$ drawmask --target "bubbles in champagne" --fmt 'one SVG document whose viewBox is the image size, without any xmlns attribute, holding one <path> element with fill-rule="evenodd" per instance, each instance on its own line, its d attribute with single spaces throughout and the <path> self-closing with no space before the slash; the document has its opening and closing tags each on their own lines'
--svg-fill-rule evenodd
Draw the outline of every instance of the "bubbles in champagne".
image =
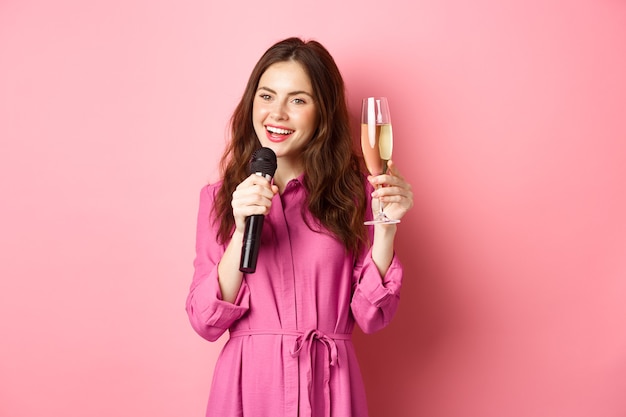
<svg viewBox="0 0 626 417">
<path fill-rule="evenodd" d="M 390 124 L 376 125 L 374 137 L 369 136 L 368 124 L 361 124 L 361 141 L 364 159 L 369 172 L 373 175 L 379 175 L 384 173 L 384 161 L 390 160 L 392 153 L 393 141 L 392 128 Z"/>
<path fill-rule="evenodd" d="M 383 160 L 387 161 L 391 159 L 393 146 L 393 137 L 392 128 L 391 124 L 384 124 L 380 126 L 379 140 L 380 158 Z"/>
</svg>

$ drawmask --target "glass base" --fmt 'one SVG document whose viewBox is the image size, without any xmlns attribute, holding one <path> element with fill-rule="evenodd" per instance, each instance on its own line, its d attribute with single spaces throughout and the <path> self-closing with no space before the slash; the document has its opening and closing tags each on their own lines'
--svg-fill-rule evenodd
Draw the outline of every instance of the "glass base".
<svg viewBox="0 0 626 417">
<path fill-rule="evenodd" d="M 388 218 L 384 213 L 379 213 L 375 218 L 369 221 L 364 221 L 364 225 L 387 224 L 395 224 L 400 223 L 400 220 L 396 220 Z"/>
</svg>

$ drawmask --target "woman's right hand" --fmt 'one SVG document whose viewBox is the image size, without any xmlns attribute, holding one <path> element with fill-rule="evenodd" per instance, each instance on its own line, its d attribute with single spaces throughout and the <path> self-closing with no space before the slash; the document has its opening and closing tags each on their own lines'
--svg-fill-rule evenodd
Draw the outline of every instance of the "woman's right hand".
<svg viewBox="0 0 626 417">
<path fill-rule="evenodd" d="M 257 214 L 266 215 L 270 210 L 272 198 L 278 191 L 278 187 L 270 183 L 266 178 L 252 174 L 237 186 L 232 195 L 231 204 L 235 221 L 235 231 L 218 265 L 218 278 L 222 300 L 232 303 L 236 300 L 242 281 L 243 273 L 239 270 L 243 236 L 245 232 L 246 217 Z"/>
<path fill-rule="evenodd" d="M 235 221 L 235 227 L 237 232 L 244 233 L 246 218 L 252 215 L 259 214 L 264 215 L 268 214 L 271 206 L 272 199 L 278 192 L 278 187 L 272 184 L 265 178 L 256 174 L 252 174 L 238 185 L 233 193 L 231 204 Z"/>
</svg>

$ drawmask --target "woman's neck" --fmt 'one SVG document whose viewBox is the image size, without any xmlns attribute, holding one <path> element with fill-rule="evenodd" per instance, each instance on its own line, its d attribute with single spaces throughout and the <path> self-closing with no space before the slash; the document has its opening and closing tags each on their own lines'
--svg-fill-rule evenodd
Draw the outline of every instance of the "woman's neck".
<svg viewBox="0 0 626 417">
<path fill-rule="evenodd" d="M 286 161 L 279 159 L 277 163 L 278 167 L 274 176 L 273 179 L 274 184 L 277 185 L 281 194 L 284 190 L 287 184 L 292 180 L 299 177 L 304 171 L 304 168 L 299 164 L 291 164 Z"/>
</svg>

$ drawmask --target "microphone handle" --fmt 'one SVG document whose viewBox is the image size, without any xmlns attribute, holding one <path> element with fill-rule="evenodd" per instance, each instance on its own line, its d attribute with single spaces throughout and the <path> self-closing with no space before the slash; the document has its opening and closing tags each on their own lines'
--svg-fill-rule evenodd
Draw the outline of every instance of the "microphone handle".
<svg viewBox="0 0 626 417">
<path fill-rule="evenodd" d="M 261 240 L 261 236 L 263 227 L 264 217 L 265 216 L 257 214 L 258 215 L 253 215 L 246 218 L 246 226 L 243 243 L 240 264 L 240 271 L 246 273 L 255 273 L 257 261 Z"/>
</svg>

